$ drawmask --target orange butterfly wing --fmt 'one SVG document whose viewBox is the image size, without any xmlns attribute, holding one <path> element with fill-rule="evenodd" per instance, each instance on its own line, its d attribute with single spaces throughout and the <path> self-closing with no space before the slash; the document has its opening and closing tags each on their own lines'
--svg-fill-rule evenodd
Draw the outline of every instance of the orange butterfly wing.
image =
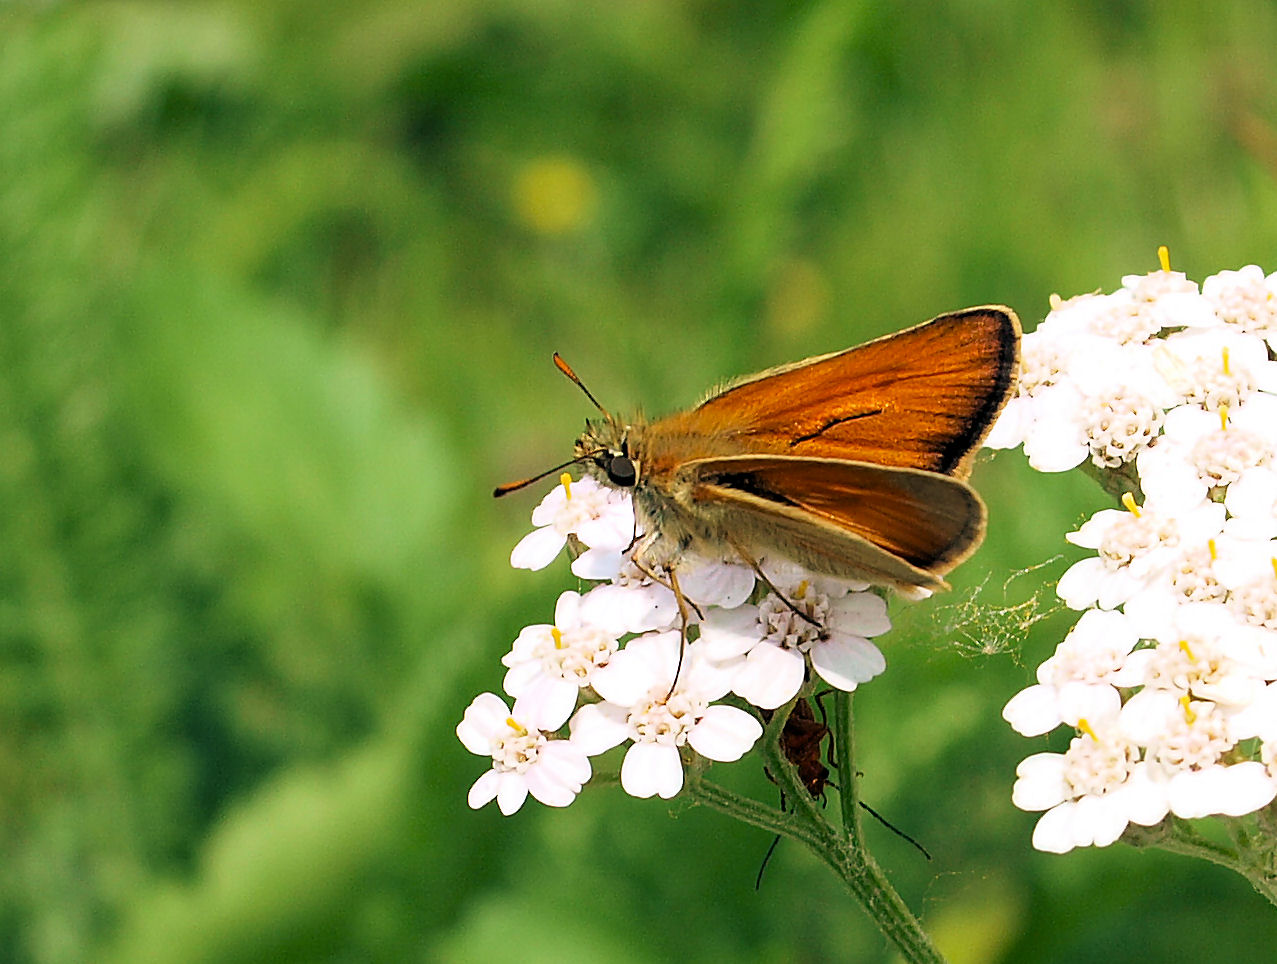
<svg viewBox="0 0 1277 964">
<path fill-rule="evenodd" d="M 853 460 L 889 466 L 904 466 L 966 478 L 971 459 L 1015 385 L 1019 364 L 1020 323 L 1011 309 L 989 306 L 943 315 L 927 323 L 840 352 L 773 369 L 729 387 L 690 410 L 657 423 L 662 434 L 724 438 L 752 452 Z"/>
<path fill-rule="evenodd" d="M 772 541 L 798 561 L 818 571 L 938 588 L 945 584 L 939 577 L 967 557 L 980 541 L 985 529 L 985 507 L 975 492 L 963 482 L 933 472 L 856 462 L 801 457 L 760 455 L 703 459 L 686 464 L 680 470 L 695 480 L 691 494 L 699 504 L 745 515 L 766 526 Z M 736 526 L 738 533 L 749 532 L 752 526 Z"/>
</svg>

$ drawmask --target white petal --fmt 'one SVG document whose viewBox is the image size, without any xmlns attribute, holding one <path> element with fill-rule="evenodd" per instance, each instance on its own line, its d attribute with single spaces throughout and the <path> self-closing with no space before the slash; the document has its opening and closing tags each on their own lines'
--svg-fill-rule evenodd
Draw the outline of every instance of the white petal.
<svg viewBox="0 0 1277 964">
<path fill-rule="evenodd" d="M 527 687 L 518 695 L 513 714 L 524 725 L 547 731 L 557 730 L 566 722 L 574 710 L 581 688 L 573 682 L 541 673 L 532 679 Z"/>
<path fill-rule="evenodd" d="M 1069 682 L 1060 687 L 1057 693 L 1057 702 L 1062 722 L 1076 727 L 1082 718 L 1095 727 L 1101 721 L 1115 719 L 1122 706 L 1120 694 L 1114 687 L 1106 683 Z"/>
<path fill-rule="evenodd" d="M 539 527 L 551 525 L 560 511 L 565 507 L 568 500 L 565 488 L 560 484 L 556 484 L 534 509 L 531 518 L 533 525 Z M 589 477 L 570 483 L 574 486 L 582 486 L 586 489 L 598 486 L 595 481 Z"/>
<path fill-rule="evenodd" d="M 1022 403 L 1027 399 L 1016 398 L 1010 400 L 1003 409 L 983 443 L 985 447 L 993 449 L 1003 449 L 1014 448 L 1023 442 L 1026 419 L 1030 409 Z"/>
<path fill-rule="evenodd" d="M 534 531 L 523 537 L 513 550 L 510 557 L 511 565 L 515 568 L 538 570 L 545 568 L 555 559 L 566 543 L 566 537 L 556 531 L 553 526 L 545 526 Z"/>
<path fill-rule="evenodd" d="M 506 730 L 506 721 L 510 714 L 510 710 L 501 698 L 491 693 L 484 693 L 475 697 L 465 712 L 462 722 L 458 724 L 456 731 L 458 738 L 470 752 L 482 755 L 491 755 L 491 740 Z"/>
<path fill-rule="evenodd" d="M 524 776 L 513 771 L 497 773 L 498 781 L 496 797 L 499 808 L 503 815 L 510 815 L 520 809 L 528 794 L 528 787 Z"/>
<path fill-rule="evenodd" d="M 607 550 L 600 548 L 588 548 L 572 562 L 570 569 L 573 574 L 582 579 L 597 581 L 611 580 L 618 576 L 622 567 L 622 555 L 620 550 Z"/>
<path fill-rule="evenodd" d="M 1154 779 L 1152 770 L 1147 763 L 1137 763 L 1124 785 L 1117 792 L 1122 794 L 1124 807 L 1129 821 L 1142 826 L 1152 826 L 1165 818 L 1170 808 L 1168 793 L 1168 785 L 1166 779 Z"/>
<path fill-rule="evenodd" d="M 507 694 L 517 698 L 529 688 L 543 673 L 543 666 L 539 660 L 526 660 L 513 665 L 507 672 L 503 680 L 502 687 Z"/>
<path fill-rule="evenodd" d="M 1048 732 L 1058 726 L 1062 722 L 1056 697 L 1056 689 L 1051 686 L 1035 684 L 1017 693 L 1005 706 L 1002 712 L 1003 718 L 1020 734 L 1026 736 L 1037 736 Z"/>
<path fill-rule="evenodd" d="M 1101 583 L 1107 573 L 1103 563 L 1099 558 L 1085 558 L 1072 565 L 1061 577 L 1057 585 L 1057 593 L 1070 609 L 1083 610 L 1093 605 L 1098 597 Z"/>
<path fill-rule="evenodd" d="M 549 806 L 560 807 L 569 805 L 591 774 L 589 762 L 580 749 L 565 741 L 550 741 L 543 747 L 537 762 L 527 771 L 526 780 L 530 793 L 542 803 Z"/>
<path fill-rule="evenodd" d="M 853 635 L 865 637 L 875 637 L 888 631 L 891 627 L 886 600 L 872 592 L 858 592 L 847 595 L 833 604 L 829 619 L 830 628 Z"/>
<path fill-rule="evenodd" d="M 739 607 L 729 610 L 713 609 L 708 612 L 705 621 L 700 624 L 700 641 L 705 645 L 707 654 L 712 659 L 728 659 L 748 652 L 762 640 L 762 629 L 758 621 L 758 608 L 752 605 Z"/>
<path fill-rule="evenodd" d="M 632 796 L 643 798 L 657 795 L 667 799 L 676 795 L 683 786 L 683 771 L 677 748 L 668 745 L 651 743 L 634 743 L 626 753 L 621 770 L 621 783 L 624 790 Z"/>
<path fill-rule="evenodd" d="M 1212 766 L 1199 771 L 1178 772 L 1171 780 L 1169 787 L 1170 809 L 1178 816 L 1185 818 L 1197 818 L 1217 814 L 1240 816 L 1266 806 L 1277 794 L 1277 784 L 1269 777 L 1263 763 L 1251 761 L 1230 766 Z"/>
<path fill-rule="evenodd" d="M 1032 755 L 1021 762 L 1016 768 L 1017 778 L 1013 788 L 1012 801 L 1017 808 L 1030 811 L 1045 810 L 1054 807 L 1072 796 L 1072 792 L 1064 778 L 1065 761 L 1062 754 L 1044 752 Z"/>
<path fill-rule="evenodd" d="M 499 773 L 494 769 L 489 769 L 477 779 L 470 789 L 467 796 L 467 804 L 474 809 L 478 809 L 484 806 L 498 795 Z"/>
<path fill-rule="evenodd" d="M 745 566 L 727 563 L 720 560 L 703 560 L 693 556 L 686 568 L 681 565 L 678 571 L 680 589 L 688 599 L 702 605 L 734 609 L 745 602 L 754 588 L 755 578 L 753 571 Z"/>
<path fill-rule="evenodd" d="M 1032 844 L 1036 849 L 1046 852 L 1063 854 L 1071 850 L 1076 846 L 1072 823 L 1075 804 L 1071 802 L 1064 802 L 1043 814 L 1035 826 L 1032 836 Z"/>
<path fill-rule="evenodd" d="M 583 597 L 581 615 L 582 619 L 617 636 L 629 633 L 642 633 L 674 626 L 678 618 L 677 606 L 672 593 L 656 584 L 638 586 L 622 585 L 598 585 Z"/>
<path fill-rule="evenodd" d="M 597 693 L 605 699 L 622 706 L 631 706 L 656 688 L 663 686 L 668 689 L 674 682 L 675 670 L 679 662 L 680 634 L 676 631 L 640 636 L 630 641 L 624 649 L 612 656 L 608 664 L 591 674 L 591 684 Z"/>
<path fill-rule="evenodd" d="M 805 661 L 801 654 L 769 644 L 755 646 L 746 658 L 744 667 L 740 671 L 733 684 L 732 690 L 756 706 L 766 709 L 775 709 L 791 699 L 799 690 L 804 679 Z"/>
<path fill-rule="evenodd" d="M 569 590 L 562 593 L 558 598 L 555 609 L 554 625 L 562 631 L 578 628 L 581 599 L 580 593 Z"/>
<path fill-rule="evenodd" d="M 866 639 L 856 636 L 833 633 L 829 638 L 813 645 L 810 651 L 812 666 L 824 680 L 839 689 L 853 691 L 859 683 L 866 682 L 883 672 L 886 667 L 885 657 L 877 647 Z"/>
<path fill-rule="evenodd" d="M 1074 841 L 1078 845 L 1109 846 L 1119 838 L 1129 823 L 1122 808 L 1120 799 L 1111 793 L 1103 796 L 1085 796 L 1079 799 L 1073 814 Z"/>
<path fill-rule="evenodd" d="M 628 714 L 624 707 L 606 703 L 588 704 L 580 708 L 570 721 L 570 738 L 586 755 L 596 755 L 617 746 L 629 736 Z"/>
<path fill-rule="evenodd" d="M 576 528 L 576 534 L 582 543 L 592 549 L 596 548 L 619 552 L 634 540 L 634 522 L 632 513 L 618 505 L 615 509 L 610 508 L 597 518 L 584 520 Z"/>
<path fill-rule="evenodd" d="M 709 707 L 688 735 L 688 743 L 701 755 L 716 761 L 729 762 L 737 760 L 750 749 L 762 734 L 762 726 L 749 714 L 739 708 L 721 705 Z"/>
</svg>

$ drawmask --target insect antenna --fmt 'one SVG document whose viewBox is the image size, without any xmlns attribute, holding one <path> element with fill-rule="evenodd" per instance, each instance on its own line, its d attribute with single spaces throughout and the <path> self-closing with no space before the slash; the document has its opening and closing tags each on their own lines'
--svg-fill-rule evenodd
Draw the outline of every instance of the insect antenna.
<svg viewBox="0 0 1277 964">
<path fill-rule="evenodd" d="M 598 454 L 597 452 L 590 452 L 555 466 L 529 478 L 497 486 L 493 491 L 493 496 L 497 498 L 521 489 L 554 473 L 571 465 L 590 460 Z"/>
<path fill-rule="evenodd" d="M 596 408 L 610 421 L 612 417 L 608 411 L 602 406 L 562 357 L 556 351 L 553 355 L 553 361 L 556 367 L 568 378 L 577 385 Z"/>
<path fill-rule="evenodd" d="M 913 846 L 918 850 L 927 861 L 932 861 L 932 856 L 926 848 L 914 838 L 888 821 L 879 813 L 863 801 L 857 801 L 860 807 L 868 813 L 883 826 Z"/>
</svg>

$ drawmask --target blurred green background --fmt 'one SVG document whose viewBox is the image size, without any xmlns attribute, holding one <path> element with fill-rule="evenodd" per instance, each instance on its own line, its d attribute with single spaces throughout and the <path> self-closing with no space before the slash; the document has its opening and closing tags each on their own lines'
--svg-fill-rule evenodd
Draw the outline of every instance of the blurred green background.
<svg viewBox="0 0 1277 964">
<path fill-rule="evenodd" d="M 543 488 L 493 503 L 490 488 L 565 458 L 588 404 L 548 363 L 561 350 L 606 405 L 664 411 L 691 403 L 719 379 L 850 344 L 972 303 L 1007 302 L 1033 327 L 1053 290 L 1069 296 L 1155 268 L 1158 243 L 1195 279 L 1253 261 L 1277 269 L 1277 13 L 1271 4 L 1073 0 L 1063 3 L 433 0 L 40 4 L 0 3 L 0 961 L 889 961 L 889 951 L 828 871 L 795 845 L 782 844 L 758 893 L 752 885 L 769 838 L 704 811 L 592 787 L 565 813 L 530 803 L 513 819 L 465 807 L 465 790 L 485 766 L 452 733 L 472 695 L 501 684 L 499 659 L 523 624 L 548 619 L 568 569 L 514 573 L 506 560 Z M 1062 533 L 1105 500 L 1084 478 L 1035 476 L 1010 452 L 976 472 L 993 515 L 988 542 L 947 598 L 898 611 L 885 674 L 856 698 L 865 799 L 932 851 L 931 863 L 879 826 L 869 830 L 892 877 L 957 963 L 1272 958 L 1277 920 L 1242 879 L 1195 861 L 1117 847 L 1056 857 L 1030 850 L 1033 820 L 1008 801 L 1016 762 L 1051 742 L 1018 738 L 998 715 L 1071 622 L 1058 611 L 1029 630 L 980 610 L 1044 595 L 1067 563 Z M 772 800 L 753 758 L 714 773 Z"/>
</svg>

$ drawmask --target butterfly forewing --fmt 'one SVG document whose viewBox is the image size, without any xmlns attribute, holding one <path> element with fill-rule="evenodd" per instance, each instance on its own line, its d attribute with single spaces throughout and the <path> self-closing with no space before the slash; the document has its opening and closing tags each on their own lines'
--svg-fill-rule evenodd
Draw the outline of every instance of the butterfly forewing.
<svg viewBox="0 0 1277 964">
<path fill-rule="evenodd" d="M 921 469 L 966 478 L 971 457 L 1014 387 L 1018 367 L 1019 323 L 1011 311 L 988 306 L 945 315 L 924 324 L 851 349 L 766 372 L 716 394 L 697 407 L 652 426 L 663 434 L 729 440 L 746 451 L 842 459 Z"/>
</svg>

